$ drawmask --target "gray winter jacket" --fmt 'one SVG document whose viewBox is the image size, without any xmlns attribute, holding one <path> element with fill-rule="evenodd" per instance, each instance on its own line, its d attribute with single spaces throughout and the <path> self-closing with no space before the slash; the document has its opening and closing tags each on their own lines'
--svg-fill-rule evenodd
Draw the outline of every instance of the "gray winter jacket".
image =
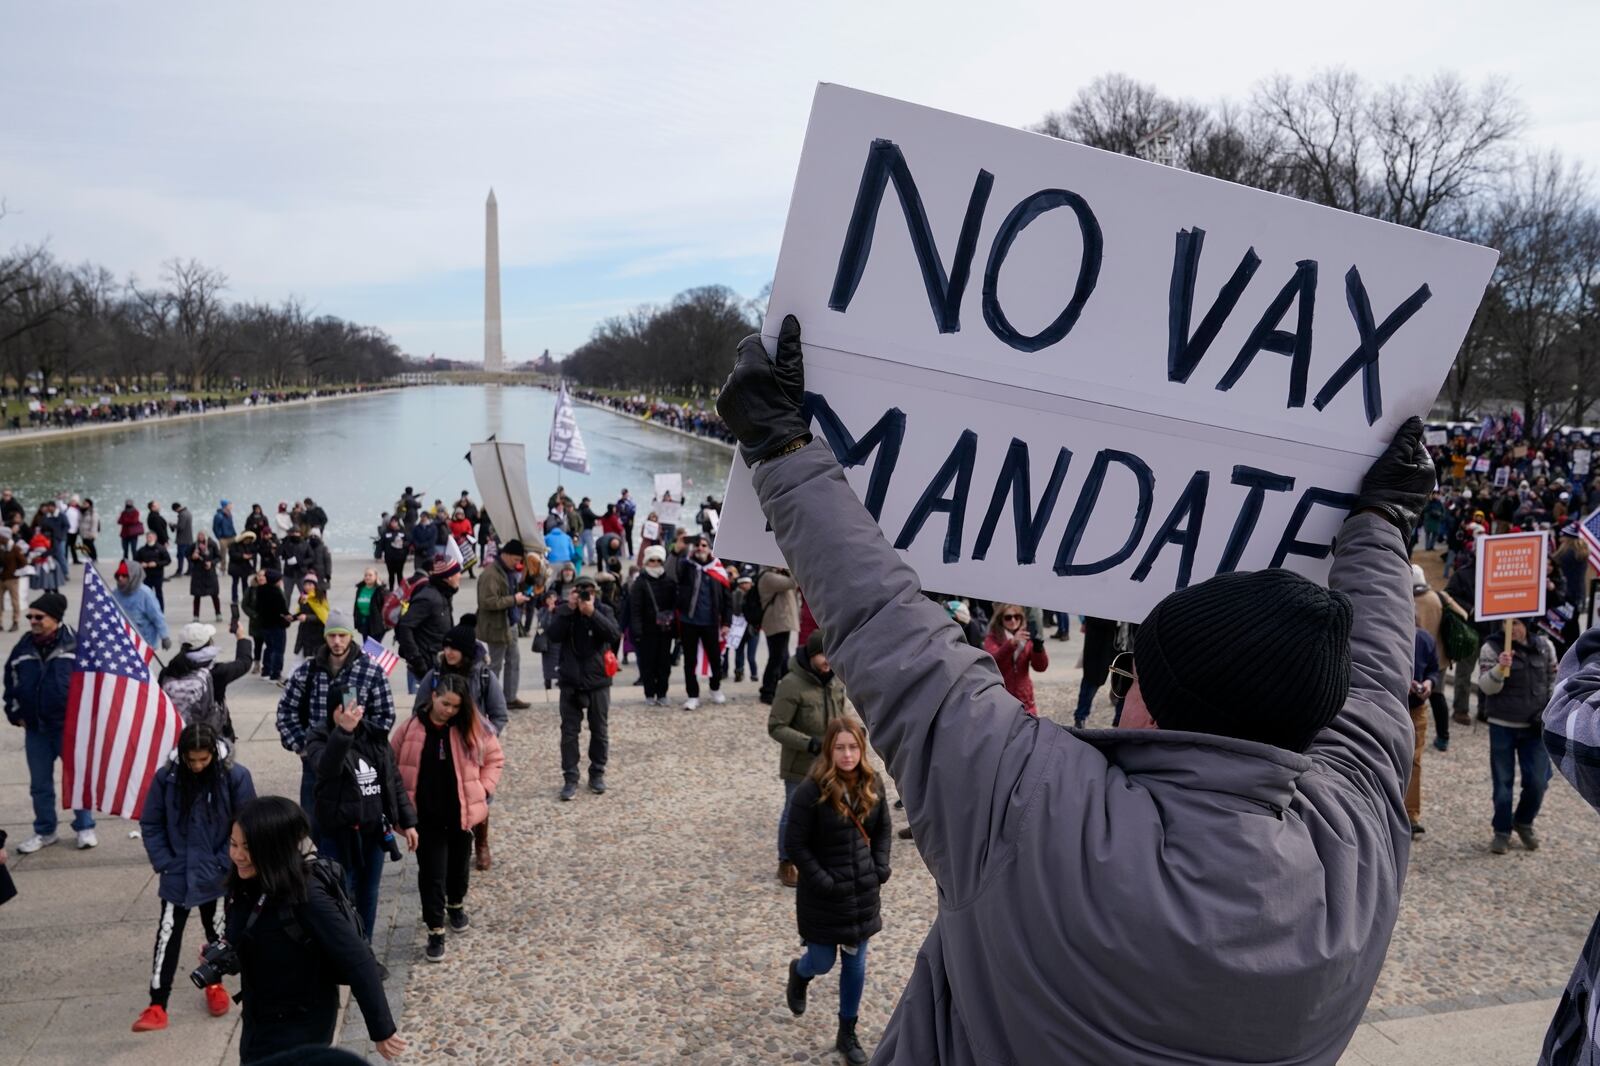
<svg viewBox="0 0 1600 1066">
<path fill-rule="evenodd" d="M 1330 582 L 1354 602 L 1351 691 L 1347 705 L 1304 755 L 1255 743 L 1176 731 L 1074 731 L 1028 716 L 1004 688 L 993 658 L 972 647 L 940 607 L 921 596 L 916 576 L 883 539 L 824 443 L 818 442 L 757 468 L 754 483 L 767 519 L 827 638 L 827 654 L 859 709 L 905 803 L 918 846 L 939 887 L 940 911 L 873 1061 L 880 1064 L 1335 1063 L 1359 1023 L 1390 941 L 1410 845 L 1403 796 L 1414 743 L 1406 703 L 1414 630 L 1409 566 L 1400 532 L 1377 515 L 1355 515 L 1341 529 Z M 837 566 L 839 543 L 851 544 L 852 566 Z"/>
</svg>

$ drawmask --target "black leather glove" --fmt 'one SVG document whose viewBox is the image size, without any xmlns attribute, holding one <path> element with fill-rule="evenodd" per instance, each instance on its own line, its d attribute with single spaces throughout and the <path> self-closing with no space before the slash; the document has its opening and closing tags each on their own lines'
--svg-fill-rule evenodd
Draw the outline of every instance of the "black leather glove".
<svg viewBox="0 0 1600 1066">
<path fill-rule="evenodd" d="M 821 739 L 816 737 L 810 737 L 808 743 L 808 752 L 814 755 L 820 753 L 821 749 Z"/>
<path fill-rule="evenodd" d="M 1400 427 L 1388 448 L 1376 459 L 1363 479 L 1354 511 L 1371 510 L 1381 514 L 1396 526 L 1408 543 L 1413 536 L 1422 511 L 1437 483 L 1435 465 L 1423 443 L 1423 424 L 1421 418 L 1413 415 Z"/>
<path fill-rule="evenodd" d="M 759 335 L 753 334 L 740 341 L 736 363 L 715 403 L 718 413 L 739 441 L 747 464 L 754 465 L 772 456 L 797 440 L 809 440 L 809 423 L 801 411 L 804 395 L 804 372 L 798 319 L 788 314 L 781 325 L 776 357 L 769 360 Z"/>
</svg>

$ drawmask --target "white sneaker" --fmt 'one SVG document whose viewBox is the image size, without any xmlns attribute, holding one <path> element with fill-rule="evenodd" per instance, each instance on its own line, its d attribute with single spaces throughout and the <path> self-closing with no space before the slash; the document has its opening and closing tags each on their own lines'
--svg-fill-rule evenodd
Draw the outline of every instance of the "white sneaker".
<svg viewBox="0 0 1600 1066">
<path fill-rule="evenodd" d="M 22 854 L 30 854 L 38 851 L 44 847 L 56 844 L 59 839 L 58 834 L 52 833 L 44 836 L 36 834 L 17 846 L 17 851 Z"/>
<path fill-rule="evenodd" d="M 684 709 L 691 711 L 698 709 L 700 700 L 696 697 L 691 697 L 686 700 L 684 704 Z"/>
<path fill-rule="evenodd" d="M 76 847 L 81 850 L 92 848 L 98 846 L 98 839 L 95 830 L 91 828 L 78 831 L 76 839 Z"/>
<path fill-rule="evenodd" d="M 720 705 L 727 703 L 726 695 L 722 691 L 718 690 L 711 693 L 711 700 L 713 704 Z"/>
</svg>

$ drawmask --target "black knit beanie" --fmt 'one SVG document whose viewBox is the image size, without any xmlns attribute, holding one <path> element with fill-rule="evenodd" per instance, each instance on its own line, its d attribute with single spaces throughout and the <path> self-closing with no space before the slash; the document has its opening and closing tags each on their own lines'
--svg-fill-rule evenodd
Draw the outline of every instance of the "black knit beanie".
<svg viewBox="0 0 1600 1066">
<path fill-rule="evenodd" d="M 1135 635 L 1135 671 L 1146 707 L 1160 728 L 1207 733 L 1260 742 L 1301 753 L 1346 703 L 1350 682 L 1351 604 L 1346 596 L 1282 568 L 1220 575 L 1167 596 L 1152 611 Z"/>
</svg>

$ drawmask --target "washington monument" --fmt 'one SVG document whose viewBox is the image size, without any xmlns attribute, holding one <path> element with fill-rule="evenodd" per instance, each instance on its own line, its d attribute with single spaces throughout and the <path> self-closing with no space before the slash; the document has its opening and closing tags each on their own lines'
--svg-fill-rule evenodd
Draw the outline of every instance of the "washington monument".
<svg viewBox="0 0 1600 1066">
<path fill-rule="evenodd" d="M 486 202 L 484 369 L 489 372 L 501 372 L 504 367 L 502 344 L 497 200 L 491 187 Z"/>
</svg>

